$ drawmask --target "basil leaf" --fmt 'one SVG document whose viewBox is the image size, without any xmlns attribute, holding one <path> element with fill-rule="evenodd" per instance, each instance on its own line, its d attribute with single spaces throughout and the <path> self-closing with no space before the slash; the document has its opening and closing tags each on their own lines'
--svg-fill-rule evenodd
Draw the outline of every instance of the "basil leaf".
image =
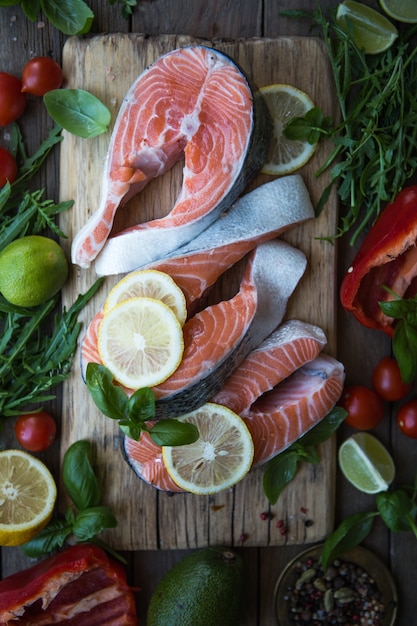
<svg viewBox="0 0 417 626">
<path fill-rule="evenodd" d="M 417 375 L 417 330 L 403 320 L 400 320 L 395 328 L 392 341 L 393 352 L 399 366 L 403 382 L 410 383 L 414 381 Z"/>
<path fill-rule="evenodd" d="M 117 520 L 107 507 L 103 506 L 97 506 L 81 510 L 76 517 L 73 528 L 73 534 L 78 537 L 82 541 L 88 541 L 107 528 L 113 528 L 117 526 Z"/>
<path fill-rule="evenodd" d="M 78 509 L 85 509 L 98 504 L 100 500 L 101 496 L 100 486 L 90 463 L 90 443 L 85 440 L 81 440 L 72 444 L 67 450 L 64 455 L 62 471 L 63 481 L 68 494 Z"/>
<path fill-rule="evenodd" d="M 403 490 L 398 490 L 396 491 L 388 491 L 377 494 L 376 501 L 379 512 L 384 522 L 389 529 L 395 532 L 403 531 L 407 531 L 411 529 L 407 516 L 411 515 L 415 516 L 415 508 L 413 502 Z"/>
<path fill-rule="evenodd" d="M 181 422 L 175 419 L 164 419 L 157 421 L 149 431 L 150 438 L 158 445 L 163 446 L 177 446 L 190 444 L 198 440 L 199 434 L 197 427 L 193 424 L 185 422 Z"/>
<path fill-rule="evenodd" d="M 317 445 L 329 439 L 343 422 L 347 416 L 347 412 L 341 407 L 336 406 L 317 424 L 309 431 L 298 440 L 303 445 Z"/>
<path fill-rule="evenodd" d="M 109 109 L 96 97 L 87 91 L 80 89 L 56 89 L 48 92 L 43 96 L 44 102 L 48 112 L 52 119 L 70 133 L 83 138 L 90 138 L 101 134 L 107 131 L 111 120 L 111 115 Z"/>
<path fill-rule="evenodd" d="M 321 559 L 323 569 L 325 572 L 333 560 L 354 547 L 358 545 L 368 536 L 371 531 L 375 516 L 379 514 L 376 512 L 361 512 L 352 515 L 345 519 L 339 526 L 327 539 L 324 544 Z"/>
<path fill-rule="evenodd" d="M 139 389 L 133 393 L 128 402 L 128 411 L 130 419 L 134 421 L 145 421 L 155 417 L 155 397 L 153 391 L 147 387 L 145 388 Z"/>
<path fill-rule="evenodd" d="M 263 490 L 270 504 L 276 503 L 282 491 L 292 480 L 296 474 L 299 461 L 299 455 L 291 449 L 283 452 L 270 461 L 267 465 L 263 478 Z"/>
<path fill-rule="evenodd" d="M 72 525 L 68 525 L 65 519 L 52 519 L 45 528 L 40 531 L 34 538 L 21 546 L 23 552 L 27 557 L 34 558 L 38 558 L 63 546 L 66 539 L 72 532 Z"/>
<path fill-rule="evenodd" d="M 104 415 L 113 419 L 125 419 L 128 409 L 128 398 L 125 392 L 118 386 L 113 384 L 113 377 L 110 371 L 102 365 L 95 363 L 88 363 L 86 371 L 86 383 L 93 400 L 96 405 Z"/>
<path fill-rule="evenodd" d="M 94 18 L 94 14 L 88 6 L 83 0 L 41 0 L 41 7 L 48 19 L 58 30 L 67 35 L 76 35 L 85 33 L 89 31 L 91 27 Z"/>
<path fill-rule="evenodd" d="M 26 16 L 32 21 L 36 21 L 36 19 L 40 11 L 40 0 L 21 0 L 21 7 Z"/>
<path fill-rule="evenodd" d="M 138 441 L 142 432 L 144 429 L 142 424 L 134 422 L 128 419 L 124 419 L 119 421 L 119 427 L 125 435 L 136 441 Z"/>
</svg>

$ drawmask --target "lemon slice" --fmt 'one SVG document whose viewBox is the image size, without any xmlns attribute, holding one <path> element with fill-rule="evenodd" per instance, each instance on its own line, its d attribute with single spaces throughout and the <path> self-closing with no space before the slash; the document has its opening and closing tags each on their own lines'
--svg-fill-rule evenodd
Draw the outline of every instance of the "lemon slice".
<svg viewBox="0 0 417 626">
<path fill-rule="evenodd" d="M 382 9 L 392 18 L 401 22 L 412 23 L 417 23 L 417 5 L 416 0 L 379 0 Z"/>
<path fill-rule="evenodd" d="M 213 494 L 228 489 L 244 478 L 252 464 L 254 448 L 252 438 L 243 420 L 231 410 L 221 405 L 210 403 L 206 403 L 199 408 L 176 419 L 194 424 L 199 432 L 199 439 L 192 444 L 180 446 L 162 448 L 163 459 L 168 472 L 176 484 L 183 489 L 194 494 L 203 495 Z"/>
<path fill-rule="evenodd" d="M 289 121 L 295 117 L 303 117 L 314 105 L 309 96 L 302 91 L 290 85 L 282 84 L 274 84 L 262 87 L 259 90 L 265 101 L 273 121 L 273 131 L 266 160 L 261 171 L 265 174 L 278 175 L 288 174 L 302 167 L 312 156 L 316 148 L 316 144 L 311 144 L 306 141 L 287 139 L 284 134 L 284 130 Z"/>
<path fill-rule="evenodd" d="M 398 37 L 398 30 L 387 18 L 377 11 L 361 3 L 354 0 L 346 0 L 337 7 L 336 20 L 339 26 L 347 33 L 351 32 L 353 40 L 359 48 L 363 48 L 367 54 L 377 54 L 388 49 Z"/>
<path fill-rule="evenodd" d="M 35 457 L 23 451 L 7 449 L 0 452 L 0 546 L 15 546 L 20 545 L 30 540 L 41 530 L 46 526 L 52 515 L 57 495 L 57 489 L 53 476 L 45 465 Z"/>
<path fill-rule="evenodd" d="M 106 313 L 120 303 L 132 297 L 148 297 L 160 300 L 169 306 L 174 311 L 182 326 L 185 322 L 187 315 L 185 296 L 180 288 L 168 274 L 157 270 L 138 270 L 128 274 L 115 285 L 111 290 L 108 295 L 104 305 L 104 312 Z"/>
<path fill-rule="evenodd" d="M 117 381 L 128 388 L 135 389 L 156 385 L 164 381 L 176 370 L 182 359 L 184 344 L 182 328 L 175 314 L 169 306 L 159 300 L 141 297 L 126 299 L 104 315 L 98 330 L 98 350 L 103 364 L 110 370 Z"/>
<path fill-rule="evenodd" d="M 343 474 L 356 488 L 365 493 L 372 494 L 387 490 L 394 478 L 395 474 L 395 468 L 393 460 L 389 453 L 380 441 L 373 436 L 365 432 L 361 432 L 350 437 L 340 446 L 338 457 L 340 467 Z"/>
</svg>

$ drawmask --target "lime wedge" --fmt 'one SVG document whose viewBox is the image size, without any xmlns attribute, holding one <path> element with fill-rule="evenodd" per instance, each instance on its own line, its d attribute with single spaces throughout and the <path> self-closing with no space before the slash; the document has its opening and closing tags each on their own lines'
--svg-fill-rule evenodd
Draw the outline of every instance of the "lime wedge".
<svg viewBox="0 0 417 626">
<path fill-rule="evenodd" d="M 359 490 L 365 493 L 372 494 L 387 490 L 394 478 L 395 474 L 395 467 L 392 457 L 380 441 L 373 436 L 366 432 L 361 432 L 350 437 L 340 446 L 338 457 L 340 469 L 347 480 Z"/>
<path fill-rule="evenodd" d="M 350 33 L 355 43 L 359 48 L 364 49 L 366 54 L 377 54 L 388 49 L 398 37 L 398 30 L 386 17 L 377 11 L 361 3 L 354 0 L 346 0 L 337 7 L 336 20 L 338 24 L 346 33 Z"/>
</svg>

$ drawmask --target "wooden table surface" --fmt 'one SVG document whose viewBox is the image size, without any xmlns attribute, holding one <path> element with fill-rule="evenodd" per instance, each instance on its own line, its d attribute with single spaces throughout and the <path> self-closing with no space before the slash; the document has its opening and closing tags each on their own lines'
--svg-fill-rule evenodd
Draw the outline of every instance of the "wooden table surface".
<svg viewBox="0 0 417 626">
<path fill-rule="evenodd" d="M 118 6 L 111 6 L 104 0 L 88 0 L 96 16 L 91 32 L 134 32 L 152 35 L 165 34 L 181 34 L 214 39 L 287 35 L 310 35 L 308 21 L 280 17 L 279 11 L 289 8 L 314 9 L 317 2 L 306 0 L 139 0 L 138 7 L 130 21 L 121 16 Z M 0 70 L 19 75 L 26 60 L 33 56 L 49 55 L 60 62 L 65 37 L 46 22 L 30 23 L 17 5 L 0 9 Z M 272 605 L 274 585 L 283 567 L 303 547 L 250 548 L 238 547 L 246 562 L 248 574 L 242 626 L 274 626 L 275 620 Z M 416 575 L 417 543 L 411 533 L 391 533 L 378 521 L 365 544 L 382 558 L 392 572 L 398 587 L 400 600 L 398 626 L 411 626 L 417 612 Z M 338 307 L 337 357 L 345 364 L 348 383 L 369 384 L 372 370 L 377 361 L 390 352 L 390 342 L 382 334 L 364 329 Z M 159 579 L 174 563 L 187 554 L 186 550 L 152 551 L 127 552 L 129 583 L 142 589 L 138 596 L 139 623 L 144 624 L 148 600 Z M 416 443 L 400 434 L 393 419 L 395 407 L 390 407 L 382 424 L 376 430 L 376 434 L 391 450 L 396 463 L 398 484 L 412 483 L 415 473 Z M 374 497 L 362 494 L 350 487 L 337 469 L 336 524 L 353 512 L 374 509 Z M 48 122 L 42 103 L 33 97 L 30 101 L 30 113 L 25 114 L 22 125 L 28 152 L 36 148 L 45 134 Z M 1 553 L 1 576 L 6 576 L 31 564 L 22 554 L 19 548 L 2 548 Z M 47 197 L 57 197 L 59 157 L 58 150 L 49 161 L 48 168 L 39 175 L 39 187 L 45 187 Z M 338 244 L 338 265 L 339 281 L 355 252 L 342 239 Z M 56 442 L 42 457 L 55 473 L 59 470 L 59 442 Z M 12 446 L 13 438 L 6 424 L 0 440 L 1 447 Z M 339 442 L 352 432 L 344 426 L 338 434 Z M 337 0 L 322 0 L 322 6 L 337 6 Z M 59 417 L 61 408 L 58 397 L 52 408 Z M 0 145 L 6 145 L 3 129 L 0 133 Z"/>
</svg>

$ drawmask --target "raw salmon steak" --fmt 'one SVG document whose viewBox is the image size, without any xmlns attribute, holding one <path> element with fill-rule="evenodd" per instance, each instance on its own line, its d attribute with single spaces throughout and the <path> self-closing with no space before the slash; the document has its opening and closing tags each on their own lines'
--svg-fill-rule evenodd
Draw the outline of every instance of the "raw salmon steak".
<svg viewBox="0 0 417 626">
<path fill-rule="evenodd" d="M 210 401 L 221 403 L 242 416 L 250 431 L 254 442 L 254 466 L 266 462 L 284 450 L 328 414 L 341 395 L 344 378 L 343 366 L 333 358 L 320 353 L 326 342 L 325 334 L 319 327 L 296 320 L 285 322 L 256 349 L 252 351 L 227 380 L 221 390 Z M 174 492 L 182 491 L 170 477 L 163 462 L 162 450 L 147 434 L 136 441 L 125 436 L 123 445 L 124 457 L 138 477 L 159 490 Z"/>
<path fill-rule="evenodd" d="M 243 418 L 251 434 L 254 444 L 254 452 L 253 467 L 266 463 L 278 454 L 283 451 L 323 419 L 334 407 L 342 394 L 345 376 L 343 365 L 332 357 L 321 353 L 317 358 L 304 365 L 271 391 L 260 398 L 253 404 L 247 415 Z"/>
<path fill-rule="evenodd" d="M 260 169 L 264 161 L 269 140 L 271 124 L 265 103 L 259 93 L 255 96 L 247 78 L 231 58 L 220 52 L 204 46 L 189 46 L 172 51 L 159 58 L 139 76 L 128 91 L 118 114 L 110 141 L 103 175 L 101 200 L 97 210 L 74 238 L 72 245 L 72 262 L 86 268 L 101 252 L 100 271 L 104 274 L 113 273 L 113 264 L 117 262 L 124 273 L 164 256 L 195 237 L 212 223 L 224 209 L 229 208 Z M 117 209 L 145 187 L 150 180 L 163 174 L 183 157 L 184 161 L 182 188 L 173 208 L 166 207 L 165 217 L 141 223 L 109 238 Z"/>
<path fill-rule="evenodd" d="M 328 341 L 322 329 L 314 325 L 293 319 L 283 323 L 257 348 L 252 351 L 226 381 L 220 390 L 210 401 L 227 407 L 242 417 L 248 414 L 253 403 L 264 394 L 272 389 L 302 366 L 317 357 Z"/>
</svg>

